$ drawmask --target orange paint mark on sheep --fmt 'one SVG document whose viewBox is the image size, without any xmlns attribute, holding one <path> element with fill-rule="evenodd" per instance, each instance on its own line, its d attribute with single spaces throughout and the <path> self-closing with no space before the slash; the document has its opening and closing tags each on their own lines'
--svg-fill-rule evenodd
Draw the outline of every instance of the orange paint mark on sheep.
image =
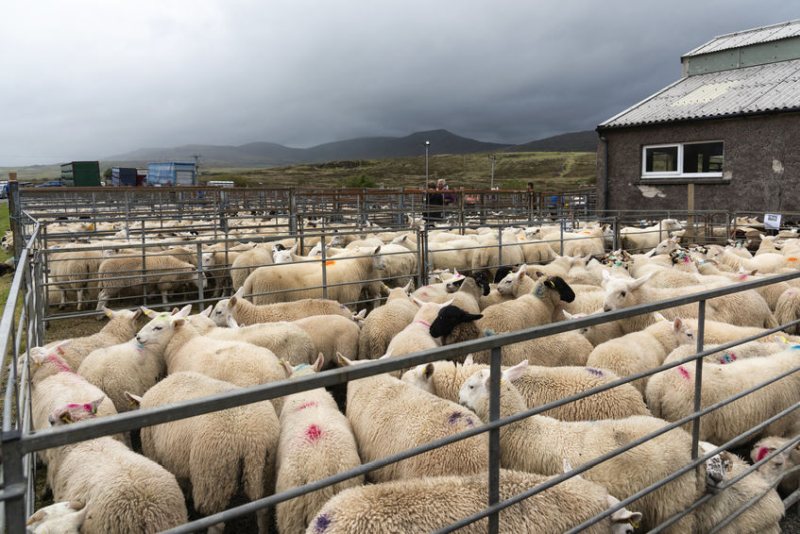
<svg viewBox="0 0 800 534">
<path fill-rule="evenodd" d="M 327 260 L 325 263 L 326 266 L 331 266 L 335 264 L 337 262 L 334 260 Z"/>
<path fill-rule="evenodd" d="M 323 433 L 321 428 L 317 424 L 312 424 L 305 430 L 305 435 L 308 441 L 312 442 L 317 441 L 321 437 Z"/>
<path fill-rule="evenodd" d="M 787 260 L 789 262 L 797 262 L 798 260 L 798 258 L 796 257 L 788 257 Z"/>
</svg>

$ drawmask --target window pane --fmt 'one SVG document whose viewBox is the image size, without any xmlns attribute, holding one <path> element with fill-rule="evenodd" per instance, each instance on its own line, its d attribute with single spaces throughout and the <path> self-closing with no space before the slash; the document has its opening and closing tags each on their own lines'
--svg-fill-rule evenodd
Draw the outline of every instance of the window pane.
<svg viewBox="0 0 800 534">
<path fill-rule="evenodd" d="M 648 148 L 645 149 L 646 155 L 646 161 L 645 172 L 673 172 L 677 171 L 678 150 L 678 146 L 668 146 L 670 147 Z"/>
<path fill-rule="evenodd" d="M 684 173 L 699 173 L 722 172 L 723 158 L 723 142 L 714 142 L 712 143 L 706 143 L 688 144 L 684 145 Z"/>
</svg>

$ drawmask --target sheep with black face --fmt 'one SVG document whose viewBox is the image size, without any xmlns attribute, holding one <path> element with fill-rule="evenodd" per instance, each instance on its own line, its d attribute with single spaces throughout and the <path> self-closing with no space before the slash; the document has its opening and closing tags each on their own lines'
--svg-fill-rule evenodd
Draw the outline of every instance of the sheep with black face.
<svg viewBox="0 0 800 534">
<path fill-rule="evenodd" d="M 575 294 L 571 287 L 560 276 L 554 276 L 539 279 L 535 284 L 532 292 L 515 299 L 490 306 L 483 310 L 484 317 L 478 322 L 478 327 L 483 331 L 510 332 L 544 324 L 550 323 L 555 311 L 563 302 L 568 303 L 574 301 Z"/>
</svg>

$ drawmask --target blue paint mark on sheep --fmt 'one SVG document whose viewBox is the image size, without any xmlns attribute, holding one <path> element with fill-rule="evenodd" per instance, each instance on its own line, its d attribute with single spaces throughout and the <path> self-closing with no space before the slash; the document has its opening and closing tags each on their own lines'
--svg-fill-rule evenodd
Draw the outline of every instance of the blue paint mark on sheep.
<svg viewBox="0 0 800 534">
<path fill-rule="evenodd" d="M 327 530 L 331 523 L 331 519 L 329 518 L 327 514 L 323 514 L 318 516 L 315 522 L 315 526 L 314 531 L 317 534 L 321 534 Z"/>
<path fill-rule="evenodd" d="M 462 413 L 458 412 L 454 412 L 449 416 L 448 420 L 448 423 L 452 425 L 456 423 L 463 415 Z"/>
<path fill-rule="evenodd" d="M 590 367 L 586 367 L 587 372 L 588 372 L 593 375 L 599 377 L 603 377 L 604 375 L 603 371 L 599 369 Z"/>
</svg>

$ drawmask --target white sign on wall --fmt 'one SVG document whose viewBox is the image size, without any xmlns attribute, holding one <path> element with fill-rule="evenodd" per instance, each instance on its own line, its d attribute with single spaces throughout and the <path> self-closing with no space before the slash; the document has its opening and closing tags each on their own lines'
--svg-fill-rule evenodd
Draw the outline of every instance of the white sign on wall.
<svg viewBox="0 0 800 534">
<path fill-rule="evenodd" d="M 764 223 L 765 229 L 770 230 L 779 230 L 781 221 L 781 214 L 765 214 L 764 219 Z"/>
</svg>

